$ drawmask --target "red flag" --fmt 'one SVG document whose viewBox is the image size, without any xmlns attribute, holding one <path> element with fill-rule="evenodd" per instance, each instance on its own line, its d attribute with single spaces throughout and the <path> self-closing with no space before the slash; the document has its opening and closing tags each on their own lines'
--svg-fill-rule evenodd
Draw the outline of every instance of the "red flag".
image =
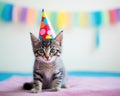
<svg viewBox="0 0 120 96">
<path fill-rule="evenodd" d="M 109 10 L 110 20 L 111 23 L 114 24 L 118 21 L 117 20 L 116 10 L 112 9 L 113 10 Z"/>
</svg>

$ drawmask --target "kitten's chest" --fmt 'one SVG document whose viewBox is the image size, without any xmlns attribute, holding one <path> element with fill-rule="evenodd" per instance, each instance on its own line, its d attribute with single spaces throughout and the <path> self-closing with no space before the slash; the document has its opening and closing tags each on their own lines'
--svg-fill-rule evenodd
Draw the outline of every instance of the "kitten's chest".
<svg viewBox="0 0 120 96">
<path fill-rule="evenodd" d="M 51 80 L 52 77 L 54 72 L 53 70 L 45 70 L 44 73 L 44 79 Z"/>
<path fill-rule="evenodd" d="M 56 67 L 51 65 L 46 65 L 48 66 L 40 66 L 39 71 L 44 75 L 42 76 L 46 79 L 51 79 L 56 70 Z"/>
</svg>

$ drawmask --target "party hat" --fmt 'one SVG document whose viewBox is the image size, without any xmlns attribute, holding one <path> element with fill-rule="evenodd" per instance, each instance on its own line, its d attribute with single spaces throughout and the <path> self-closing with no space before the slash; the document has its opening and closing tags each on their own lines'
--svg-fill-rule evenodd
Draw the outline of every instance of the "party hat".
<svg viewBox="0 0 120 96">
<path fill-rule="evenodd" d="M 39 38 L 40 40 L 47 39 L 54 39 L 56 35 L 55 34 L 54 30 L 53 30 L 49 21 L 46 14 L 45 13 L 43 8 L 42 10 L 42 15 L 40 27 L 39 34 Z"/>
</svg>

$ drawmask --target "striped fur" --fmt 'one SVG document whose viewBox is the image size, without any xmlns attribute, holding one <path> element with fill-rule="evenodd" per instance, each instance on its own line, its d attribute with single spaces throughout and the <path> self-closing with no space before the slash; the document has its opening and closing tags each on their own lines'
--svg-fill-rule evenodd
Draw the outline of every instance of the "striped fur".
<svg viewBox="0 0 120 96">
<path fill-rule="evenodd" d="M 27 82 L 27 84 L 25 83 L 23 87 L 25 89 L 31 89 L 31 92 L 36 93 L 41 92 L 43 88 L 44 89 L 51 89 L 55 91 L 61 90 L 60 89 L 61 87 L 65 87 L 66 85 L 67 78 L 65 69 L 62 61 L 60 56 L 62 52 L 62 42 L 63 34 L 61 31 L 56 37 L 54 40 L 46 39 L 45 40 L 41 40 L 41 41 L 36 38 L 33 34 L 31 34 L 31 38 L 33 49 L 34 54 L 35 56 L 35 60 L 33 74 L 33 82 L 28 84 Z M 28 85 L 32 85 L 32 87 L 30 86 Z M 29 87 L 31 88 L 27 88 L 27 86 Z"/>
</svg>

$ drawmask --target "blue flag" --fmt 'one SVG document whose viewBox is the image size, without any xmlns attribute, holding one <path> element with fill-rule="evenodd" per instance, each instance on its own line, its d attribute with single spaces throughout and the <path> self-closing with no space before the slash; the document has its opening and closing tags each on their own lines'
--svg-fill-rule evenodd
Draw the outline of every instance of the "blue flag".
<svg viewBox="0 0 120 96">
<path fill-rule="evenodd" d="M 12 21 L 12 13 L 13 5 L 11 4 L 6 4 L 3 10 L 2 15 L 2 20 L 5 21 L 9 21 L 7 22 Z"/>
<path fill-rule="evenodd" d="M 100 26 L 102 23 L 102 12 L 97 11 L 99 12 L 94 12 L 90 14 L 90 23 L 94 26 Z"/>
</svg>

